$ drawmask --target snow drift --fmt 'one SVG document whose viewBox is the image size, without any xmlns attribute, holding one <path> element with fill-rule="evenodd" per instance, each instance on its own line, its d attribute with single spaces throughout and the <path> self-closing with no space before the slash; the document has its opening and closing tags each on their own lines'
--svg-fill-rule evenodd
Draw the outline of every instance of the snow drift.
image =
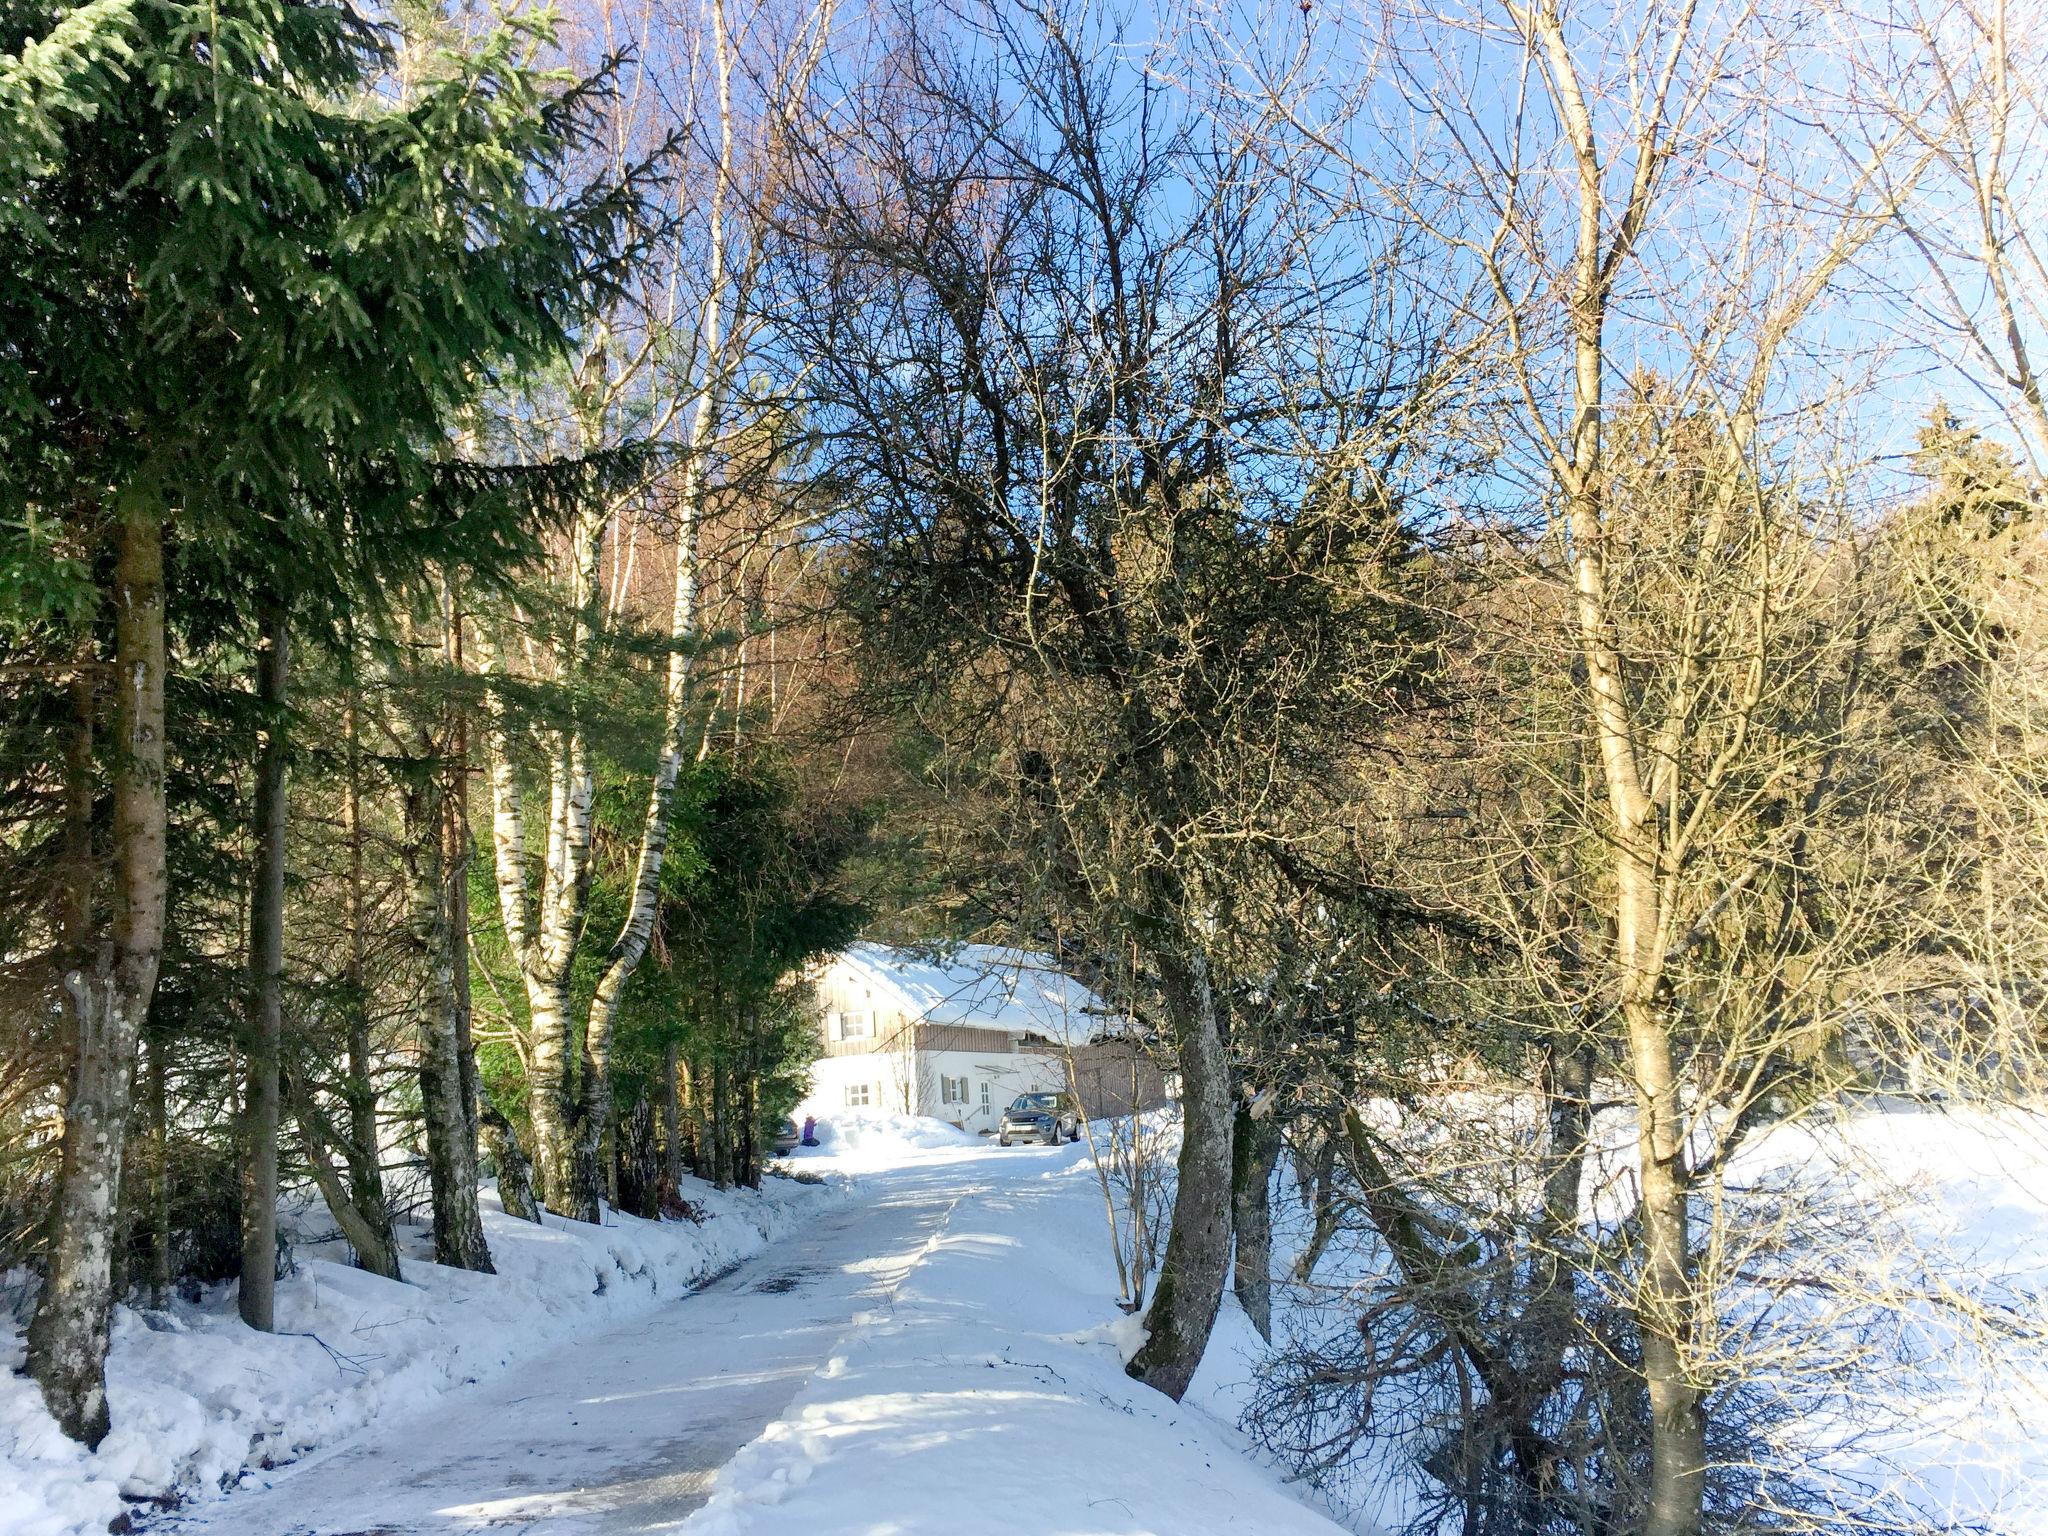
<svg viewBox="0 0 2048 1536">
<path fill-rule="evenodd" d="M 748 1257 L 845 1192 L 845 1186 L 769 1178 L 759 1194 L 688 1181 L 683 1194 L 706 1215 L 701 1224 L 644 1221 L 608 1210 L 602 1227 L 549 1218 L 541 1227 L 505 1216 L 487 1191 L 484 1218 L 497 1274 L 449 1270 L 430 1263 L 425 1233 L 406 1230 L 403 1284 L 349 1267 L 338 1244 L 299 1250 L 296 1272 L 278 1284 L 277 1334 L 254 1333 L 238 1321 L 231 1284 L 159 1311 L 117 1308 L 108 1376 L 113 1430 L 95 1455 L 64 1437 L 46 1413 L 34 1382 L 19 1374 L 24 1345 L 16 1322 L 0 1326 L 0 1536 L 75 1536 L 106 1530 L 131 1500 L 170 1504 L 217 1497 L 254 1471 L 286 1463 L 363 1427 L 425 1410 L 441 1394 L 493 1374 L 569 1339 L 651 1310 Z"/>
</svg>

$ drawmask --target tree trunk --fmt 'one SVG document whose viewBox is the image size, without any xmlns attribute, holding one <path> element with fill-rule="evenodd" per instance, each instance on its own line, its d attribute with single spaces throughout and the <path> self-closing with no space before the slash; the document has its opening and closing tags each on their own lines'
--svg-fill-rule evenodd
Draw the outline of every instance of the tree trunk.
<svg viewBox="0 0 2048 1536">
<path fill-rule="evenodd" d="M 611 1124 L 613 1100 L 607 1041 L 594 1041 L 587 1027 L 578 1061 L 578 1092 L 569 1124 L 571 1138 L 567 1200 L 562 1213 L 584 1222 L 598 1223 L 609 1184 L 605 1142 Z"/>
<path fill-rule="evenodd" d="M 1297 1257 L 1291 1274 L 1297 1284 L 1307 1284 L 1338 1228 L 1334 1187 L 1337 1155 L 1337 1136 L 1326 1126 L 1320 1130 L 1313 1157 L 1300 1168 L 1303 1199 L 1311 1211 L 1313 1225 L 1309 1242 Z M 1303 1151 L 1297 1146 L 1296 1157 L 1301 1159 Z"/>
<path fill-rule="evenodd" d="M 347 1072 L 340 1092 L 348 1115 L 342 1153 L 349 1177 L 344 1195 L 364 1231 L 352 1241 L 359 1267 L 392 1279 L 400 1278 L 395 1234 L 382 1178 L 380 1137 L 367 992 L 365 933 L 364 836 L 361 814 L 361 770 L 356 699 L 352 682 L 345 716 L 347 787 L 344 807 L 350 846 L 348 899 L 349 955 L 346 973 L 348 995 L 346 1027 Z"/>
<path fill-rule="evenodd" d="M 691 1146 L 693 1175 L 702 1181 L 712 1182 L 716 1172 L 715 1141 L 709 1094 L 710 1068 L 703 1060 L 688 1063 L 688 1090 L 685 1105 L 692 1124 Z"/>
<path fill-rule="evenodd" d="M 615 1134 L 617 1207 L 645 1219 L 656 1219 L 660 1214 L 662 1187 L 662 1164 L 657 1144 L 654 1107 L 643 1097 L 621 1116 Z"/>
<path fill-rule="evenodd" d="M 722 1055 L 715 1055 L 712 1064 L 712 1103 L 713 1181 L 720 1190 L 730 1187 L 731 1179 L 730 1089 L 728 1067 Z"/>
<path fill-rule="evenodd" d="M 449 749 L 440 769 L 441 899 L 440 951 L 433 969 L 441 1014 L 431 1048 L 422 1056 L 422 1095 L 428 1111 L 430 1150 L 430 1181 L 438 1168 L 441 1180 L 434 1190 L 436 1262 L 487 1273 L 494 1272 L 478 1202 L 478 1085 L 471 1041 L 468 874 L 471 841 L 467 819 L 465 726 L 458 707 L 448 727 Z M 459 620 L 451 593 L 444 630 L 447 661 L 457 667 L 461 660 Z"/>
<path fill-rule="evenodd" d="M 540 1193 L 548 1208 L 564 1215 L 575 1216 L 571 1173 L 573 1128 L 566 1110 L 568 1083 L 567 1033 L 571 1002 L 567 976 L 529 979 L 528 990 L 531 1042 L 528 1077 L 528 1112 L 533 1135 L 533 1165 Z"/>
<path fill-rule="evenodd" d="M 758 1190 L 760 1183 L 759 1132 L 757 1106 L 757 1082 L 750 1037 L 745 1069 L 738 1085 L 740 1102 L 737 1144 L 740 1163 L 736 1180 L 744 1187 Z"/>
<path fill-rule="evenodd" d="M 90 966 L 76 965 L 64 977 L 75 1029 L 46 1276 L 28 1334 L 28 1365 L 57 1424 L 73 1438 L 95 1448 L 109 1429 L 104 1373 L 112 1304 L 110 1255 L 139 1033 L 157 981 L 166 908 L 165 675 L 162 506 L 152 496 L 131 491 L 119 499 L 113 584 L 116 757 L 112 765 L 114 908 L 110 942 Z"/>
<path fill-rule="evenodd" d="M 392 1280 L 401 1279 L 398 1254 L 387 1214 L 381 1203 L 368 1209 L 357 1202 L 354 1191 L 343 1179 L 333 1160 L 332 1142 L 339 1139 L 312 1097 L 311 1089 L 290 1071 L 284 1076 L 314 1181 L 355 1254 L 356 1267 Z M 360 1159 L 360 1149 L 350 1148 L 345 1155 L 352 1168 Z"/>
<path fill-rule="evenodd" d="M 1660 137 L 1672 72 L 1666 72 L 1653 100 L 1637 107 L 1638 157 L 1627 205 L 1611 233 L 1597 125 L 1581 89 L 1561 10 L 1554 0 L 1543 0 L 1523 13 L 1523 24 L 1546 57 L 1549 91 L 1577 163 L 1577 216 L 1570 298 L 1572 380 L 1570 432 L 1552 462 L 1565 503 L 1578 648 L 1583 663 L 1590 735 L 1599 760 L 1614 864 L 1610 913 L 1617 999 L 1627 1038 L 1639 1114 L 1642 1254 L 1635 1313 L 1653 1419 L 1650 1499 L 1643 1536 L 1694 1536 L 1701 1526 L 1705 1481 L 1703 1400 L 1686 1373 L 1685 1352 L 1696 1331 L 1686 1230 L 1689 1177 L 1683 1163 L 1683 1123 L 1669 1030 L 1660 999 L 1667 939 L 1662 920 L 1660 806 L 1647 786 L 1608 580 L 1610 555 L 1603 439 L 1604 329 L 1616 274 L 1638 237 L 1654 194 L 1661 159 L 1646 155 Z"/>
<path fill-rule="evenodd" d="M 1182 1084 L 1183 1133 L 1172 1221 L 1166 1250 L 1145 1316 L 1147 1340 L 1127 1366 L 1129 1374 L 1178 1401 L 1188 1388 L 1212 1331 L 1231 1260 L 1232 1112 L 1228 1063 L 1205 956 L 1161 956 L 1160 965 L 1168 1013 L 1174 1027 Z"/>
<path fill-rule="evenodd" d="M 148 1078 L 153 1164 L 151 1171 L 151 1306 L 161 1308 L 168 1304 L 173 1281 L 172 1228 L 170 1198 L 170 1131 L 168 1105 L 166 1048 L 161 1039 L 152 1038 L 147 1045 Z"/>
<path fill-rule="evenodd" d="M 481 1099 L 479 1120 L 481 1137 L 495 1167 L 501 1207 L 508 1216 L 538 1224 L 542 1221 L 540 1205 L 533 1190 L 530 1166 L 511 1122 L 487 1096 Z"/>
<path fill-rule="evenodd" d="M 237 1309 L 246 1325 L 265 1332 L 274 1331 L 277 1252 L 278 1138 L 279 1134 L 286 808 L 286 687 L 288 664 L 288 620 L 283 604 L 273 601 L 265 606 L 257 671 L 257 698 L 265 714 L 255 766 L 254 824 L 257 862 L 252 878 L 249 936 L 249 986 L 242 1027 L 245 1085 L 240 1127 L 242 1260 Z"/>
<path fill-rule="evenodd" d="M 663 1138 L 663 1171 L 667 1192 L 679 1191 L 685 1172 L 684 1147 L 679 1082 L 681 1071 L 680 1044 L 672 1039 L 665 1048 L 663 1062 L 662 1118 Z"/>
<path fill-rule="evenodd" d="M 433 776 L 407 789 L 407 859 L 410 874 L 413 939 L 425 973 L 415 1006 L 424 1133 L 430 1186 L 436 1263 L 481 1272 L 493 1272 L 477 1199 L 477 1173 L 463 1098 L 464 1084 L 458 1048 L 457 1004 L 446 870 L 445 795 L 441 793 L 437 767 Z"/>
<path fill-rule="evenodd" d="M 1272 1239 L 1270 1187 L 1280 1148 L 1279 1130 L 1269 1118 L 1255 1117 L 1248 1107 L 1238 1107 L 1233 1140 L 1233 1186 L 1232 1209 L 1235 1244 L 1234 1288 L 1238 1301 L 1262 1339 L 1270 1343 L 1272 1307 Z"/>
<path fill-rule="evenodd" d="M 1688 1208 L 1691 1180 L 1685 1161 L 1682 1115 L 1668 1036 L 1659 1008 L 1646 1000 L 1628 1026 L 1638 1082 L 1640 1201 L 1643 1261 L 1635 1310 L 1652 1419 L 1652 1468 L 1646 1536 L 1690 1536 L 1701 1528 L 1707 1461 L 1703 1395 L 1691 1378 L 1686 1359 L 1695 1333 L 1697 1307 L 1689 1255 Z"/>
<path fill-rule="evenodd" d="M 452 707 L 446 788 L 448 905 L 456 1032 L 456 1047 L 462 1087 L 461 1095 L 473 1169 L 476 1163 L 480 1129 L 480 1080 L 472 1041 L 473 1007 L 469 958 L 471 921 L 468 881 L 474 846 L 469 814 L 468 708 L 459 695 Z M 463 639 L 463 617 L 458 591 L 452 578 L 446 587 L 446 659 L 452 673 L 459 675 L 466 670 Z"/>
</svg>

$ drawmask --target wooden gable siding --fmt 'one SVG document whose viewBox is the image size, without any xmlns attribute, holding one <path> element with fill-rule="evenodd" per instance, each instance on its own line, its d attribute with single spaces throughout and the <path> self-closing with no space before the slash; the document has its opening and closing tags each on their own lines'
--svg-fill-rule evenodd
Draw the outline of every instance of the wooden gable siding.
<svg viewBox="0 0 2048 1536">
<path fill-rule="evenodd" d="M 1018 1048 L 1007 1030 L 969 1025 L 918 1023 L 906 1026 L 899 1016 L 890 1018 L 872 1036 L 847 1040 L 823 1039 L 821 1054 L 827 1057 L 843 1057 L 916 1051 L 959 1051 L 980 1054 L 1012 1054 Z"/>
</svg>

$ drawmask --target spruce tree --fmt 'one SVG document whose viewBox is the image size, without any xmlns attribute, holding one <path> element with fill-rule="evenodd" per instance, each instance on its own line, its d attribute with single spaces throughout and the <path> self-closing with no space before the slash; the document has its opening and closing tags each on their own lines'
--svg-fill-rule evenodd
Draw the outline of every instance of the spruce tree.
<svg viewBox="0 0 2048 1536">
<path fill-rule="evenodd" d="M 43 613 L 9 590 L 10 647 L 65 660 L 81 684 L 53 703 L 46 669 L 29 685 L 63 741 L 71 822 L 104 820 L 104 875 L 76 879 L 61 916 L 31 920 L 62 1006 L 68 1068 L 62 1154 L 45 1281 L 30 1333 L 30 1368 L 65 1431 L 95 1445 L 109 1427 L 103 1373 L 113 1289 L 112 1238 L 137 1045 L 162 958 L 167 897 L 166 762 L 184 723 L 167 709 L 166 565 L 178 572 L 179 602 L 210 592 L 229 622 L 250 622 L 241 601 L 317 616 L 361 593 L 364 575 L 436 557 L 500 566 L 517 550 L 493 510 L 511 489 L 481 470 L 466 481 L 435 464 L 452 415 L 501 372 L 559 353 L 586 307 L 616 285 L 634 179 L 547 206 L 535 197 L 585 144 L 601 81 L 578 84 L 531 67 L 537 23 L 503 24 L 395 106 L 373 88 L 391 60 L 386 36 L 348 6 L 319 0 L 111 0 L 57 7 L 0 0 L 0 559 L 24 589 L 51 575 Z"/>
</svg>

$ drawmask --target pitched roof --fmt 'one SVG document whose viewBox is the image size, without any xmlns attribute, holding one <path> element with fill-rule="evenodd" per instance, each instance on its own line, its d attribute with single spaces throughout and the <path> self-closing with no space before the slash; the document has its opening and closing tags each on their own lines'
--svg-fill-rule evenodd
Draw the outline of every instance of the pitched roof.
<svg viewBox="0 0 2048 1536">
<path fill-rule="evenodd" d="M 844 979 L 864 985 L 874 994 L 893 998 L 903 1013 L 912 1018 L 939 1024 L 969 1024 L 1043 1036 L 1079 1045 L 1114 1027 L 1114 1015 L 1093 991 L 1060 970 L 1050 957 L 1001 946 L 969 944 L 932 954 L 863 941 L 853 944 L 829 963 Z"/>
</svg>

